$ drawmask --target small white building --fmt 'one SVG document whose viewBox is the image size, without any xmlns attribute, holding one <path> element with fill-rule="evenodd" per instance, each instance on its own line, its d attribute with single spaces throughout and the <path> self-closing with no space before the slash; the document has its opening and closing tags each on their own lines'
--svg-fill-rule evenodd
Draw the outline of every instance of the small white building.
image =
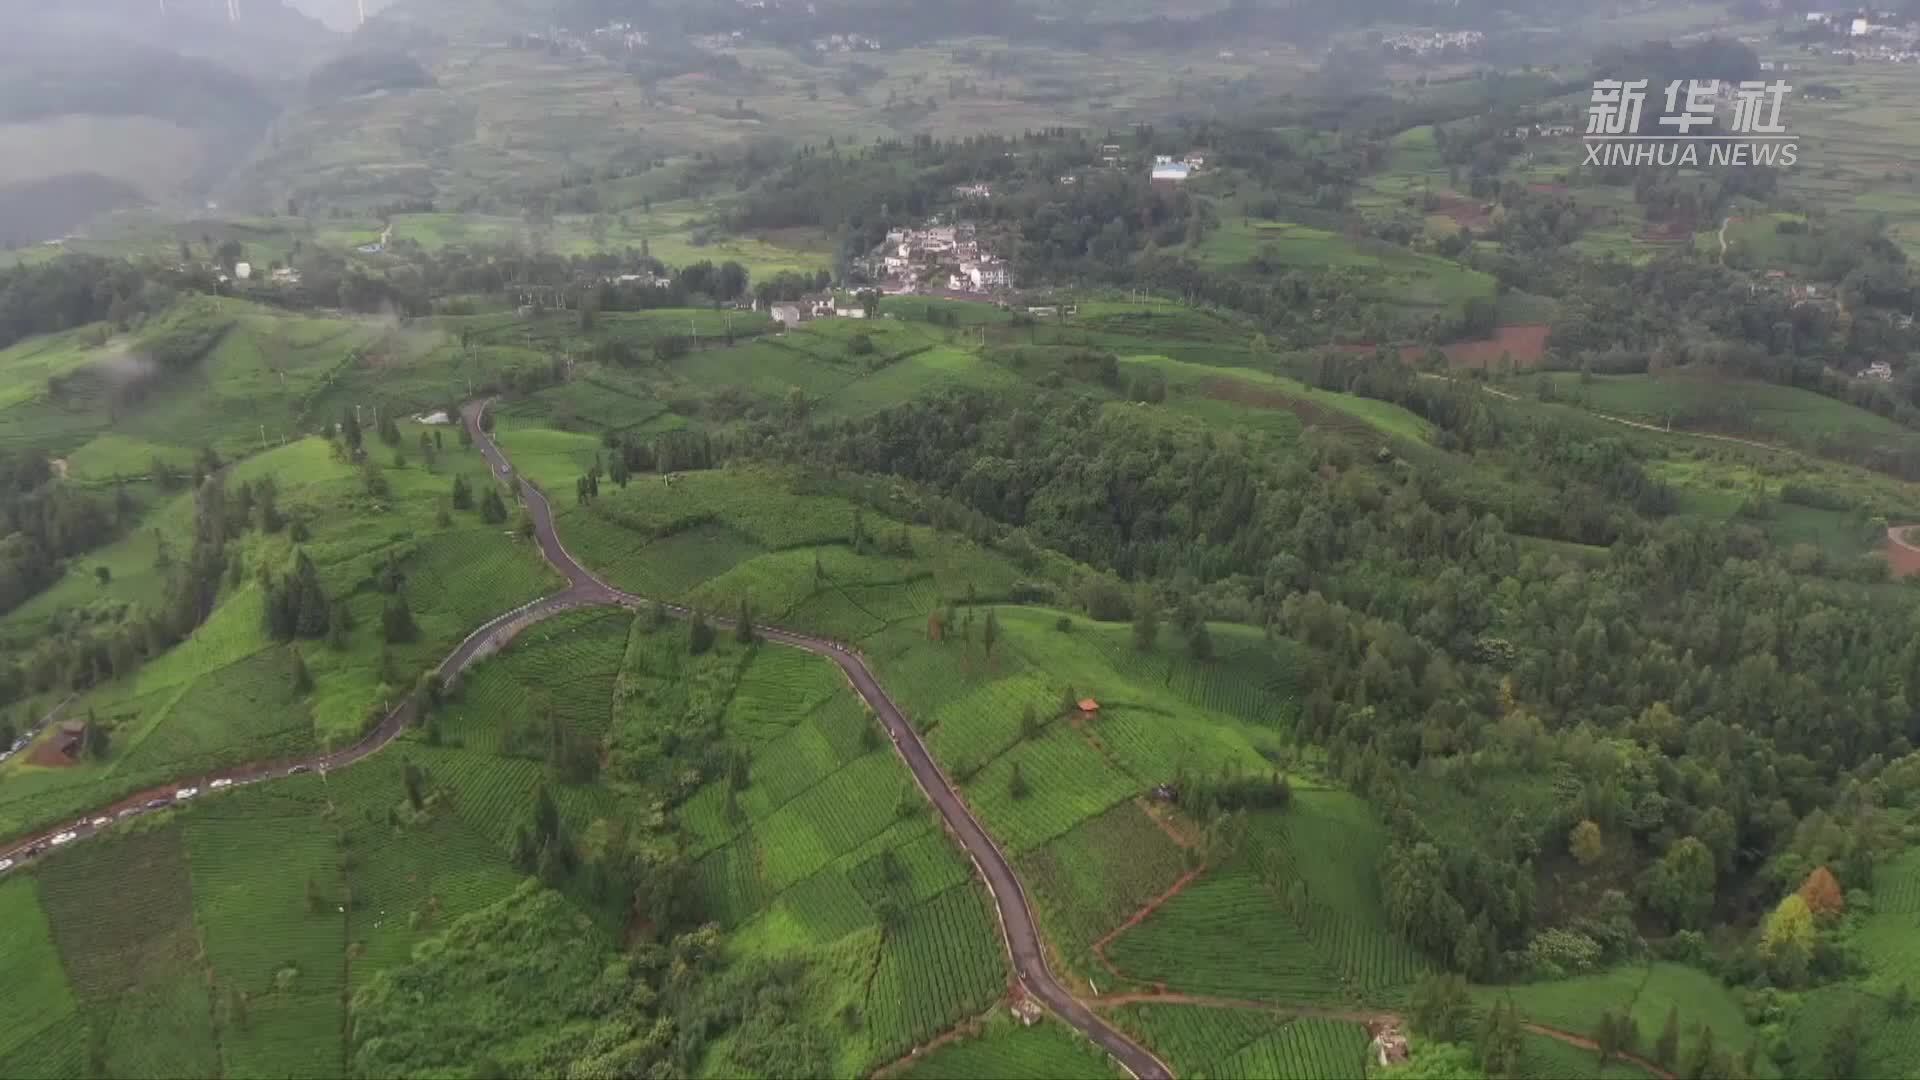
<svg viewBox="0 0 1920 1080">
<path fill-rule="evenodd" d="M 242 261 L 235 264 L 233 271 L 235 278 L 239 280 L 249 280 L 252 275 L 252 267 L 250 263 Z"/>
<path fill-rule="evenodd" d="M 961 271 L 967 278 L 974 289 L 981 290 L 1006 286 L 1010 280 L 1007 266 L 1003 263 L 993 262 L 976 262 L 962 265 Z"/>
<path fill-rule="evenodd" d="M 802 321 L 802 314 L 801 309 L 798 305 L 789 303 L 774 304 L 770 310 L 771 317 L 781 324 L 784 329 L 792 329 L 798 327 Z"/>
<path fill-rule="evenodd" d="M 1150 179 L 1154 182 L 1175 183 L 1183 182 L 1188 179 L 1191 173 L 1191 167 L 1184 163 L 1172 162 L 1156 163 L 1152 170 Z"/>
<path fill-rule="evenodd" d="M 1865 17 L 1856 17 L 1851 20 L 1850 31 L 1850 36 L 1864 36 L 1872 32 L 1874 28 Z"/>
</svg>

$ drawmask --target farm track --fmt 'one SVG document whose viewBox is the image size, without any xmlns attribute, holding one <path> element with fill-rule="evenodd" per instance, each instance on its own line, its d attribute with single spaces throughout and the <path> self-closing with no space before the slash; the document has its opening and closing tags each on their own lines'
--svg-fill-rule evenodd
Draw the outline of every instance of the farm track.
<svg viewBox="0 0 1920 1080">
<path fill-rule="evenodd" d="M 769 643 L 795 648 L 832 660 L 888 730 L 895 748 L 954 836 L 968 854 L 992 895 L 1006 949 L 1021 988 L 1103 1049 L 1137 1080 L 1172 1080 L 1172 1072 L 1162 1061 L 1103 1019 L 1067 990 L 1049 969 L 1039 931 L 1022 883 L 997 845 L 966 806 L 902 712 L 882 688 L 863 658 L 841 643 L 756 623 L 756 634 Z M 588 606 L 655 607 L 683 619 L 691 614 L 686 607 L 653 601 L 613 588 L 573 558 L 555 529 L 547 497 L 530 482 L 514 474 L 509 461 L 479 421 L 491 399 L 468 403 L 461 417 L 497 480 L 512 477 L 534 526 L 536 540 L 546 560 L 568 580 L 567 588 L 495 617 L 471 633 L 435 670 L 452 680 L 472 664 L 500 650 L 526 628 L 562 612 Z M 259 763 L 145 791 L 84 815 L 80 825 L 67 827 L 78 840 L 95 834 L 87 820 L 138 808 L 155 799 L 172 799 L 178 787 L 203 786 L 217 776 L 238 786 L 290 775 L 293 770 L 325 772 L 361 761 L 389 744 L 416 719 L 411 695 L 357 743 L 345 749 L 301 760 Z M 19 859 L 44 852 L 59 827 L 17 842 L 0 856 Z M 723 630 L 733 628 L 733 620 L 716 617 L 711 621 Z"/>
<path fill-rule="evenodd" d="M 1180 1005 L 1262 1012 L 1291 1019 L 1320 1019 L 1369 1025 L 1380 1023 L 1402 1024 L 1406 1018 L 1397 1013 L 1383 1010 L 1347 1009 L 1306 1005 L 1288 1005 L 1259 1001 L 1159 991 L 1116 994 L 1100 998 L 1097 1004 L 1103 1009 L 1135 1004 L 1152 1005 Z M 1584 1050 L 1598 1053 L 1598 1044 L 1589 1037 L 1536 1023 L 1522 1022 L 1521 1029 Z M 1659 1080 L 1676 1080 L 1676 1076 L 1651 1060 L 1637 1054 L 1619 1053 L 1615 1057 L 1639 1068 Z"/>
<path fill-rule="evenodd" d="M 1610 422 L 1656 433 L 1732 443 L 1770 451 L 1792 453 L 1792 448 L 1764 442 L 1706 432 L 1679 430 L 1590 410 L 1583 410 L 1587 415 Z M 1487 394 L 1509 401 L 1523 401 L 1519 395 L 1483 384 L 1480 389 Z M 1447 382 L 1457 381 L 1447 376 L 1422 372 L 1421 377 Z"/>
</svg>

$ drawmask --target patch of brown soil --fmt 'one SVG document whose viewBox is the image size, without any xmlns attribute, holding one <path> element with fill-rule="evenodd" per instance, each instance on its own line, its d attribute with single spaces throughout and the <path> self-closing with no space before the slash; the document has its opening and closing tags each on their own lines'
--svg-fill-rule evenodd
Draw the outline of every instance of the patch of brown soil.
<svg viewBox="0 0 1920 1080">
<path fill-rule="evenodd" d="M 1524 370 L 1536 367 L 1543 361 L 1550 329 L 1549 324 L 1520 324 L 1498 327 L 1490 339 L 1455 343 L 1441 348 L 1451 367 L 1490 368 L 1499 363 L 1502 354 L 1510 354 L 1516 368 Z"/>
<path fill-rule="evenodd" d="M 1891 571 L 1895 577 L 1903 578 L 1920 572 L 1920 547 L 1905 540 L 1905 531 L 1915 526 L 1903 525 L 1889 528 L 1882 549 Z"/>
<path fill-rule="evenodd" d="M 1451 194 L 1433 196 L 1433 212 L 1449 218 L 1459 225 L 1477 232 L 1492 224 L 1488 204 Z"/>
<path fill-rule="evenodd" d="M 1510 354 L 1517 370 L 1536 368 L 1543 361 L 1551 326 L 1546 323 L 1501 325 L 1489 339 L 1459 342 L 1438 347 L 1453 368 L 1493 368 L 1504 354 Z M 1418 345 L 1399 346 L 1400 359 L 1406 363 L 1417 363 L 1424 359 L 1427 349 Z M 1354 355 L 1370 353 L 1376 347 L 1372 344 L 1347 344 L 1334 346 L 1334 351 Z"/>
<path fill-rule="evenodd" d="M 70 768 L 78 764 L 77 760 L 68 756 L 59 749 L 57 733 L 52 737 L 42 738 L 33 748 L 27 760 L 32 765 L 48 768 Z"/>
</svg>

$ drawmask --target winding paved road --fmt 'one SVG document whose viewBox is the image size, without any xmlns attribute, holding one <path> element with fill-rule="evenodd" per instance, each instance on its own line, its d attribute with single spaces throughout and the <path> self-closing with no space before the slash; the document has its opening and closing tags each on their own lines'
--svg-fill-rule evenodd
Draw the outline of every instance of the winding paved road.
<svg viewBox="0 0 1920 1080">
<path fill-rule="evenodd" d="M 859 655 L 840 643 L 758 623 L 754 629 L 764 640 L 826 657 L 838 665 L 854 688 L 886 726 L 894 744 L 920 786 L 975 865 L 993 895 L 1009 956 L 1022 987 L 1114 1057 L 1128 1072 L 1142 1080 L 1172 1080 L 1170 1068 L 1077 1000 L 1051 973 L 1025 890 L 998 846 L 971 813 L 937 765 L 916 732 Z M 569 554 L 553 524 L 551 508 L 544 494 L 522 477 L 515 478 L 545 557 L 570 581 L 568 592 L 597 597 L 602 602 L 636 608 L 651 602 L 603 583 Z M 463 419 L 496 476 L 505 476 L 511 471 L 511 464 L 478 422 L 487 402 L 475 402 L 463 408 Z M 683 606 L 661 603 L 660 607 L 680 618 L 689 614 Z M 712 621 L 723 630 L 733 628 L 734 621 L 713 616 Z"/>
<path fill-rule="evenodd" d="M 840 643 L 756 623 L 755 630 L 766 641 L 832 659 L 888 730 L 897 752 L 975 865 L 993 896 L 1009 957 L 1022 988 L 1100 1046 L 1138 1080 L 1173 1080 L 1169 1067 L 1080 1002 L 1052 975 L 1024 887 L 996 843 L 970 812 L 901 711 L 882 688 L 863 658 Z M 512 465 L 480 423 L 489 400 L 464 405 L 461 418 L 496 478 L 514 480 L 545 559 L 568 580 L 567 588 L 495 617 L 468 636 L 435 670 L 452 680 L 472 664 L 500 650 L 525 628 L 560 612 L 581 607 L 615 605 L 636 609 L 654 603 L 604 583 L 570 555 L 556 530 L 547 497 L 523 477 L 513 475 Z M 217 779 L 241 785 L 312 770 L 326 771 L 355 763 L 386 746 L 415 720 L 412 698 L 393 708 L 379 725 L 350 747 L 306 759 L 241 766 L 132 795 L 85 816 L 81 822 L 17 841 L 0 859 L 25 860 L 47 850 L 56 834 L 72 833 L 69 843 L 92 834 L 117 817 L 174 802 L 179 788 L 204 788 Z M 659 607 L 680 618 L 690 614 L 683 606 L 661 603 Z M 732 629 L 732 619 L 712 617 L 720 629 Z"/>
</svg>

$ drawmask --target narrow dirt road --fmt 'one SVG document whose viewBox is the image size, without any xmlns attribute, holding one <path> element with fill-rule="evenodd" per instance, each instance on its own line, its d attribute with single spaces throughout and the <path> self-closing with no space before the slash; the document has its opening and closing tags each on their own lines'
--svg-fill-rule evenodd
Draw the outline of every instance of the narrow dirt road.
<svg viewBox="0 0 1920 1080">
<path fill-rule="evenodd" d="M 1128 1072 L 1142 1080 L 1171 1080 L 1172 1073 L 1164 1063 L 1098 1016 L 1065 989 L 1048 968 L 1036 923 L 1022 884 L 998 846 L 971 813 L 933 759 L 916 732 L 859 655 L 840 643 L 756 623 L 755 630 L 767 642 L 800 649 L 832 660 L 882 722 L 915 779 L 975 865 L 993 897 L 1010 959 L 1023 988 L 1113 1056 Z M 545 556 L 572 584 L 567 592 L 596 597 L 602 602 L 637 608 L 653 603 L 601 581 L 570 555 L 553 524 L 548 498 L 522 476 L 514 478 Z M 511 464 L 479 422 L 488 402 L 474 402 L 464 407 L 462 418 L 497 477 L 511 476 Z M 679 618 L 689 614 L 685 607 L 663 603 L 656 605 Z M 722 629 L 731 629 L 733 620 L 715 617 L 711 620 Z"/>
</svg>

